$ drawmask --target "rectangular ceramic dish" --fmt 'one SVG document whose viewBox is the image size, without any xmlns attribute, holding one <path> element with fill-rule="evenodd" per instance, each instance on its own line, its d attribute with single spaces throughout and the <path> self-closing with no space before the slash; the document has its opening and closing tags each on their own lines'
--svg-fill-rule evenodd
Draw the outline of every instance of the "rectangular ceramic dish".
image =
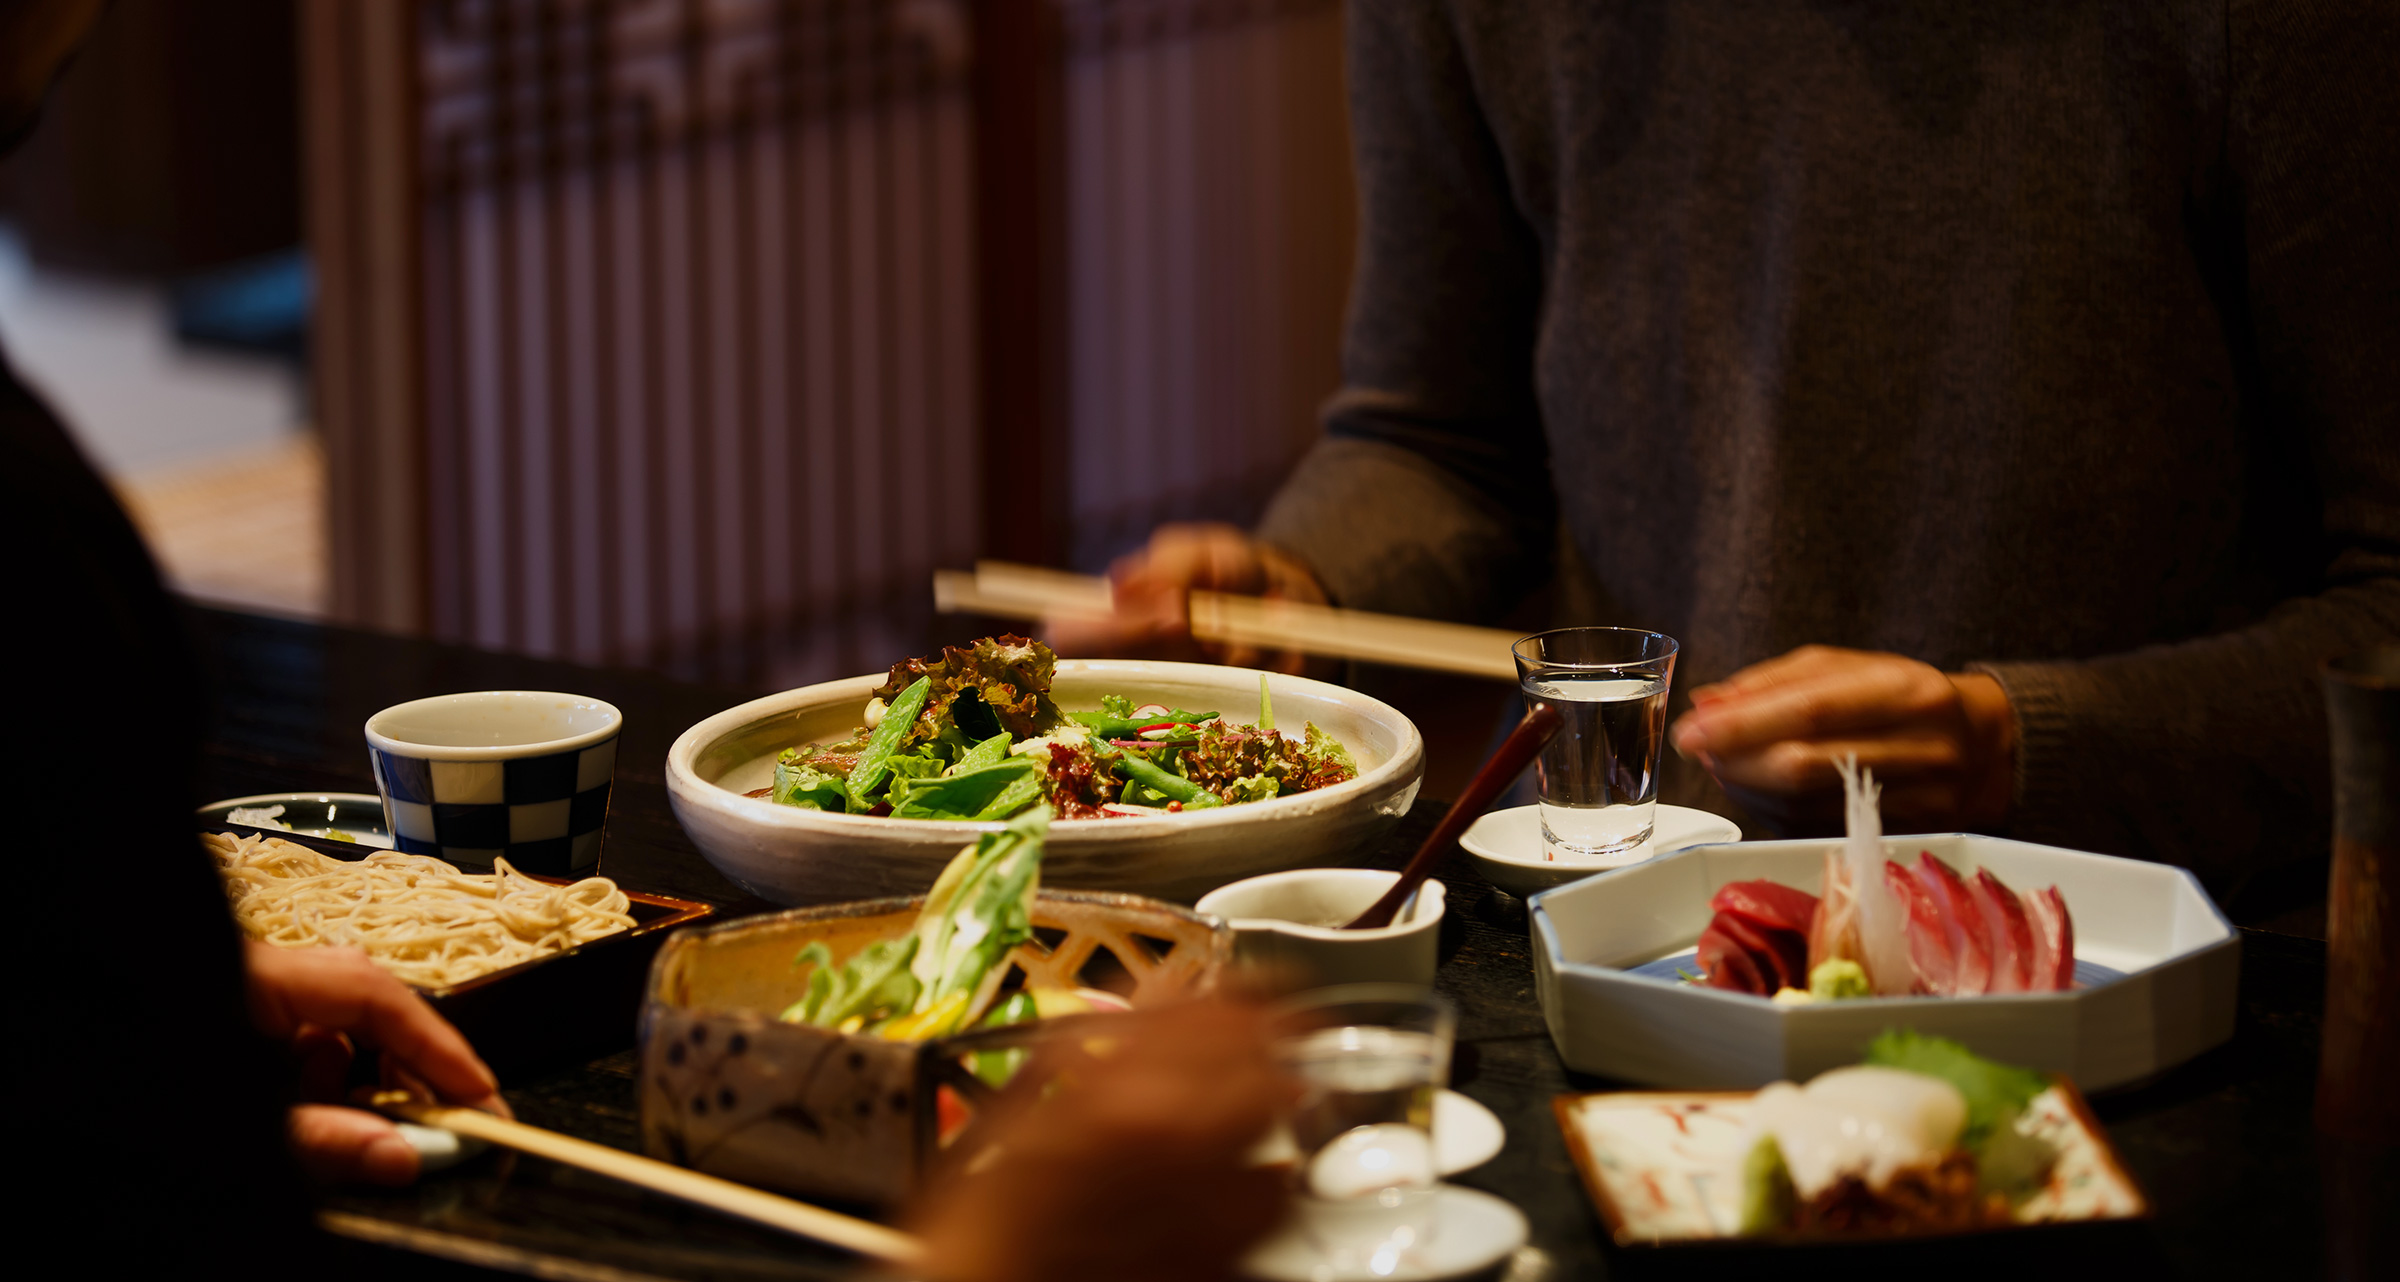
<svg viewBox="0 0 2400 1282">
<path fill-rule="evenodd" d="M 1906 861 L 1927 850 L 1964 874 L 1985 866 L 2017 890 L 2058 886 L 2072 914 L 2079 986 L 2066 992 L 1967 997 L 1879 998 L 1793 1006 L 1680 981 L 1717 889 L 1729 882 L 1763 877 L 1815 894 L 1821 889 L 1824 854 L 1837 843 L 1820 839 L 1692 847 L 1543 893 L 1530 901 L 1537 994 L 1554 1041 L 1568 1067 L 1639 1084 L 1685 1089 L 1757 1087 L 1776 1080 L 1805 1080 L 1824 1070 L 1856 1062 L 1875 1035 L 1895 1026 L 1955 1039 L 1989 1058 L 2070 1076 L 2087 1090 L 2103 1090 L 2148 1078 L 2230 1038 L 2238 982 L 2239 938 L 2192 875 L 2181 868 L 1987 837 L 1956 835 L 1886 837 L 1886 857 Z"/>
<path fill-rule="evenodd" d="M 1752 1092 L 1619 1092 L 1557 1096 L 1555 1114 L 1590 1197 L 1616 1243 L 1627 1246 L 1734 1240 L 1744 1193 L 1740 1185 Z M 2045 1186 L 2014 1208 L 2015 1227 L 2146 1217 L 2148 1205 L 2074 1086 L 2061 1077 L 2028 1106 L 2020 1129 L 2054 1146 L 2058 1153 Z"/>
<path fill-rule="evenodd" d="M 643 987 L 653 958 L 670 932 L 713 915 L 715 909 L 707 904 L 626 890 L 634 927 L 583 945 L 473 978 L 457 985 L 417 990 L 465 1035 L 504 1082 L 629 1047 L 635 1039 Z M 201 830 L 282 838 L 339 859 L 354 861 L 382 851 L 374 847 L 237 824 L 211 823 Z M 550 884 L 567 884 L 572 879 L 535 877 Z"/>
</svg>

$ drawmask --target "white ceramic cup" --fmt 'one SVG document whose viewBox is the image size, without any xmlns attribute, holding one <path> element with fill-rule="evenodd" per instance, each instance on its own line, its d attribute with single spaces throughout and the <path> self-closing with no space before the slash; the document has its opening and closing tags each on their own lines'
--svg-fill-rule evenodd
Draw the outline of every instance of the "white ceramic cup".
<svg viewBox="0 0 2400 1282">
<path fill-rule="evenodd" d="M 522 872 L 561 877 L 586 875 L 598 864 L 622 714 L 613 705 L 586 696 L 538 691 L 483 691 L 437 696 L 399 704 L 376 713 L 364 726 L 376 782 L 398 850 L 435 856 L 464 867 L 487 868 L 503 857 Z"/>
<path fill-rule="evenodd" d="M 1398 880 L 1398 872 L 1367 869 L 1300 869 L 1249 878 L 1223 886 L 1198 900 L 1197 911 L 1225 918 L 1234 930 L 1237 961 L 1287 971 L 1312 984 L 1393 983 L 1431 985 L 1438 963 L 1438 936 L 1447 894 L 1441 881 L 1429 878 L 1391 926 L 1369 930 L 1345 930 L 1338 926 L 1362 913 Z"/>
</svg>

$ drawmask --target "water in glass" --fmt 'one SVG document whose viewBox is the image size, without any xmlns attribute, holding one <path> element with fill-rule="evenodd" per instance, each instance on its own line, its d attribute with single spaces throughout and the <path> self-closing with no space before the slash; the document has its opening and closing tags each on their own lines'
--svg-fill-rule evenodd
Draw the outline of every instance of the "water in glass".
<svg viewBox="0 0 2400 1282">
<path fill-rule="evenodd" d="M 1648 838 L 1655 822 L 1658 753 L 1664 737 L 1668 682 L 1656 676 L 1603 674 L 1589 677 L 1561 674 L 1540 676 L 1523 684 L 1528 696 L 1548 702 L 1563 715 L 1562 731 L 1540 754 L 1536 766 L 1544 841 L 1557 853 L 1583 857 L 1612 854 L 1632 848 Z"/>
</svg>

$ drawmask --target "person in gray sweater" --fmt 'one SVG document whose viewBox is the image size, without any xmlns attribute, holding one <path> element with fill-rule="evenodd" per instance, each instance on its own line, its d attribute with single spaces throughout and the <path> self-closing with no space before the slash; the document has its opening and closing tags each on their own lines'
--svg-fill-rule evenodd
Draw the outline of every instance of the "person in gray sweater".
<svg viewBox="0 0 2400 1282">
<path fill-rule="evenodd" d="M 1341 388 L 1325 409 L 1326 432 L 1255 529 L 1170 527 L 1116 567 L 1121 622 L 1057 634 L 1078 651 L 1188 652 L 1183 591 L 1209 586 L 1461 621 L 1495 620 L 1547 581 L 1555 620 L 1653 627 L 1682 641 L 1674 744 L 1661 799 L 1720 810 L 1766 832 L 1814 832 L 1839 823 L 1834 758 L 1854 750 L 1884 778 L 1890 831 L 1974 829 L 2187 865 L 2227 896 L 2259 872 L 2323 857 L 2330 831 L 2329 751 L 2314 671 L 2327 657 L 2400 638 L 2400 186 L 2399 7 L 2377 0 L 1950 5 L 1893 0 L 1768 3 L 1374 0 L 1351 5 L 1349 72 L 1362 210 Z"/>
</svg>

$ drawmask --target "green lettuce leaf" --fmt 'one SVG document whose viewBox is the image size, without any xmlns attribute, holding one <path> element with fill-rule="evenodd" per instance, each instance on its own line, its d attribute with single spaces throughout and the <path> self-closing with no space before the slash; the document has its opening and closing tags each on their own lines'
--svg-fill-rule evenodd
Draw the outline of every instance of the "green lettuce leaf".
<svg viewBox="0 0 2400 1282">
<path fill-rule="evenodd" d="M 971 771 L 914 781 L 902 798 L 896 788 L 893 818 L 964 820 L 1003 817 L 986 814 L 1007 795 L 1017 798 L 1005 815 L 1039 798 L 1038 766 L 1029 760 L 1017 759 Z"/>
<path fill-rule="evenodd" d="M 788 753 L 776 764 L 771 799 L 779 804 L 839 813 L 849 809 L 849 796 L 842 776 L 824 770 L 804 760 L 791 760 Z"/>
<path fill-rule="evenodd" d="M 937 880 L 918 921 L 916 937 L 919 942 L 911 968 L 920 985 L 916 1008 L 921 1011 L 939 1004 L 953 993 L 973 993 L 993 965 L 1032 935 L 1029 911 L 1039 883 L 1039 872 L 1050 815 L 1047 807 L 1038 807 L 1012 820 L 1002 831 L 985 834 L 958 854 Z M 937 1036 L 954 1030 L 954 1026 L 924 1030 L 926 1036 Z M 959 1020 L 971 1015 L 962 1004 Z"/>
</svg>

